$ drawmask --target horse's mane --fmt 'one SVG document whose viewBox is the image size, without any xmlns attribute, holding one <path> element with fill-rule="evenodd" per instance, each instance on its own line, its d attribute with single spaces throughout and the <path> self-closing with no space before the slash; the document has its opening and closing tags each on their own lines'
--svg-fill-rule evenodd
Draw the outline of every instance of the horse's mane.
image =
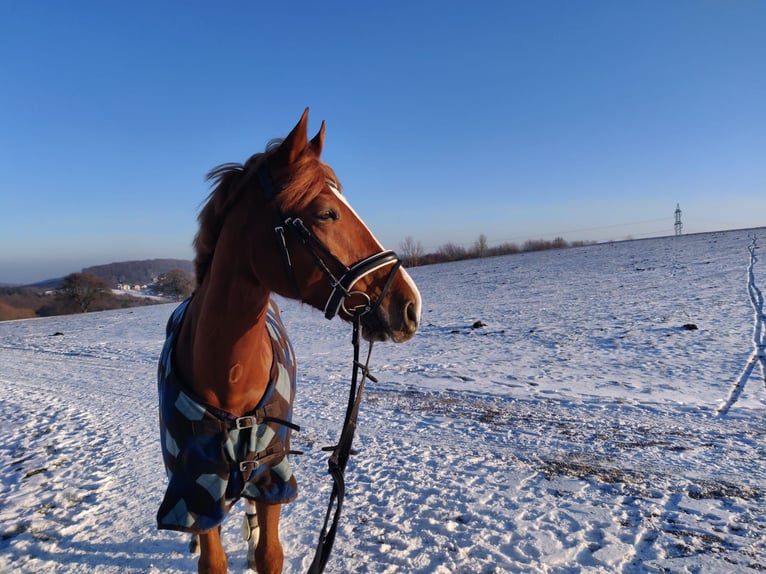
<svg viewBox="0 0 766 574">
<path fill-rule="evenodd" d="M 207 174 L 206 180 L 212 182 L 215 187 L 208 197 L 198 216 L 199 228 L 194 240 L 195 256 L 194 264 L 197 287 L 201 284 L 212 264 L 215 248 L 227 215 L 243 191 L 255 192 L 255 188 L 260 190 L 260 185 L 255 175 L 258 168 L 278 147 L 282 140 L 277 139 L 269 142 L 265 152 L 253 155 L 244 164 L 226 163 L 218 166 Z M 307 152 L 301 155 L 291 167 L 290 173 L 284 182 L 277 182 L 281 187 L 275 199 L 280 210 L 285 213 L 302 209 L 316 197 L 323 187 L 324 181 L 331 178 L 339 188 L 334 172 L 313 153 Z"/>
</svg>

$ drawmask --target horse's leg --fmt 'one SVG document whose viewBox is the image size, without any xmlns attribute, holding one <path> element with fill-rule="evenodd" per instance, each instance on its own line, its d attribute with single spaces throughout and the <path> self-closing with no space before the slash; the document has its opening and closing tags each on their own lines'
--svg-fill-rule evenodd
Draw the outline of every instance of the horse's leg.
<svg viewBox="0 0 766 574">
<path fill-rule="evenodd" d="M 255 569 L 260 574 L 278 574 L 282 572 L 284 557 L 278 531 L 281 505 L 266 505 L 258 502 L 256 505 L 259 528 L 259 539 L 255 550 L 254 563 L 249 563 L 250 567 Z"/>
<path fill-rule="evenodd" d="M 200 557 L 198 563 L 198 570 L 199 574 L 226 574 L 227 570 L 227 559 L 221 542 L 220 527 L 207 532 L 199 534 L 200 550 Z"/>
</svg>

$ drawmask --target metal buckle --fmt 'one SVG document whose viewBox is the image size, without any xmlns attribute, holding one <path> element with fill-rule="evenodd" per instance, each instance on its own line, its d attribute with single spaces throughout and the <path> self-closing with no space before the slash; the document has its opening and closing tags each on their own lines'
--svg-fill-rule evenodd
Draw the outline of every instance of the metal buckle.
<svg viewBox="0 0 766 574">
<path fill-rule="evenodd" d="M 257 421 L 256 417 L 252 415 L 240 417 L 235 420 L 235 428 L 240 429 L 251 428 L 257 426 Z"/>
<path fill-rule="evenodd" d="M 401 261 L 393 251 L 382 251 L 352 265 L 333 285 L 333 289 L 325 305 L 325 317 L 330 320 L 339 312 L 344 298 L 349 297 L 352 288 L 358 281 L 370 274 L 388 265 L 394 266 L 389 275 L 385 286 L 380 295 L 378 300 L 374 305 L 370 305 L 370 310 L 378 306 L 385 296 L 396 273 L 401 265 Z"/>
<path fill-rule="evenodd" d="M 260 465 L 259 461 L 253 460 L 249 460 L 245 461 L 241 461 L 239 464 L 239 470 L 242 472 L 253 471 L 257 469 Z"/>
<path fill-rule="evenodd" d="M 372 304 L 370 298 L 366 293 L 358 291 L 349 292 L 345 299 L 341 299 L 341 308 L 349 315 L 353 317 L 363 315 L 370 311 Z"/>
</svg>

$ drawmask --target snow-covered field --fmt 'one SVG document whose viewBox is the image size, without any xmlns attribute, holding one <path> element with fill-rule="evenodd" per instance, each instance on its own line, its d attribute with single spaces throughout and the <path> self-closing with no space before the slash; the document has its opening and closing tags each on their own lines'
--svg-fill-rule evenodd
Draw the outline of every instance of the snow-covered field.
<svg viewBox="0 0 766 574">
<path fill-rule="evenodd" d="M 423 327 L 412 343 L 375 346 L 371 369 L 381 382 L 368 384 L 353 458 L 347 474 L 348 492 L 341 528 L 327 572 L 391 573 L 624 572 L 721 572 L 766 570 L 766 390 L 759 364 L 744 381 L 739 395 L 730 395 L 753 353 L 756 313 L 748 295 L 749 233 L 766 245 L 766 229 L 607 244 L 424 267 L 412 270 L 424 298 Z M 193 572 L 197 558 L 186 553 L 186 536 L 155 530 L 154 518 L 165 484 L 158 439 L 155 366 L 171 305 L 0 324 L 0 572 Z M 350 327 L 287 301 L 282 310 L 301 364 L 295 420 L 303 427 L 293 445 L 306 453 L 293 459 L 301 488 L 300 499 L 284 508 L 281 528 L 288 572 L 304 572 L 310 562 L 331 485 L 321 447 L 334 442 L 345 406 L 350 356 Z M 247 572 L 245 544 L 239 539 L 240 505 L 223 526 L 231 572 Z M 766 257 L 752 268 L 756 288 L 766 288 Z M 716 412 L 732 396 L 726 415 Z"/>
</svg>

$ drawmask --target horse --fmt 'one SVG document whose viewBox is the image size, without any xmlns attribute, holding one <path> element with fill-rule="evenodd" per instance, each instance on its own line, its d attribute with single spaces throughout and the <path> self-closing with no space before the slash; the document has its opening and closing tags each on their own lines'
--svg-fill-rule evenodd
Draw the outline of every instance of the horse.
<svg viewBox="0 0 766 574">
<path fill-rule="evenodd" d="M 359 322 L 362 336 L 369 341 L 406 342 L 414 336 L 420 322 L 421 297 L 415 284 L 393 251 L 385 251 L 346 199 L 334 170 L 320 159 L 325 137 L 325 121 L 312 139 L 308 140 L 308 107 L 286 138 L 270 141 L 265 150 L 250 157 L 244 164 L 226 163 L 207 174 L 214 188 L 199 212 L 199 229 L 194 239 L 196 288 L 192 296 L 176 308 L 170 319 L 158 370 L 161 445 L 169 483 L 157 516 L 158 528 L 192 533 L 199 540 L 198 572 L 213 574 L 227 572 L 227 560 L 220 537 L 221 524 L 238 498 L 246 499 L 244 537 L 249 538 L 248 565 L 261 574 L 281 573 L 284 556 L 278 533 L 281 506 L 297 496 L 297 485 L 288 457 L 295 382 L 295 359 L 272 294 L 301 301 L 323 312 L 326 317 Z M 251 531 L 258 527 L 257 543 Z"/>
</svg>

